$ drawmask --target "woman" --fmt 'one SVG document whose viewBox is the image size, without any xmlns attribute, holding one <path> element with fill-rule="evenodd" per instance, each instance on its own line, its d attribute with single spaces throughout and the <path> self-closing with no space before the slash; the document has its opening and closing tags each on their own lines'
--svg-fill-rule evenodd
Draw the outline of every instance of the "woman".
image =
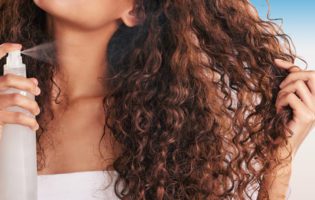
<svg viewBox="0 0 315 200">
<path fill-rule="evenodd" d="M 29 91 L 37 95 L 35 102 L 20 96 L 0 95 L 0 114 L 1 124 L 18 123 L 37 129 L 39 177 L 55 177 L 61 186 L 64 180 L 80 176 L 85 172 L 116 171 L 114 189 L 105 191 L 123 199 L 255 199 L 258 192 L 258 199 L 284 199 L 288 188 L 292 159 L 314 122 L 315 103 L 315 76 L 313 71 L 305 71 L 292 65 L 297 56 L 293 52 L 287 36 L 281 32 L 274 23 L 261 20 L 250 3 L 245 0 L 183 0 L 179 1 L 105 0 L 84 1 L 80 0 L 25 0 L 16 1 L 2 0 L 0 5 L 1 11 L 0 37 L 2 58 L 8 51 L 34 46 L 50 40 L 56 40 L 57 64 L 49 65 L 28 58 L 28 79 L 10 75 L 1 77 L 0 89 L 13 87 Z M 37 114 L 36 121 L 20 114 L 6 112 L 5 107 L 18 105 Z M 60 199 L 67 198 L 61 190 L 59 194 L 50 194 Z M 85 191 L 79 189 L 75 194 L 82 197 Z M 78 180 L 77 185 L 84 187 L 88 184 Z M 38 185 L 43 189 L 49 185 Z M 49 195 L 42 198 L 49 199 Z"/>
</svg>

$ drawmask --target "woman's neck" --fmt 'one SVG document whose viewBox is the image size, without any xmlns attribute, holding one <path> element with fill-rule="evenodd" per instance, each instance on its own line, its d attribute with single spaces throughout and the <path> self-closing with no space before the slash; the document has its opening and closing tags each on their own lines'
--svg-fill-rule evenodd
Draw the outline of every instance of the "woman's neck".
<svg viewBox="0 0 315 200">
<path fill-rule="evenodd" d="M 104 77 L 107 72 L 107 60 L 106 56 L 107 48 L 110 39 L 119 26 L 114 22 L 103 27 L 97 30 L 83 30 L 76 27 L 70 26 L 66 23 L 57 19 L 53 19 L 53 23 L 54 35 L 56 42 L 58 65 L 57 72 L 54 78 L 64 95 L 65 93 L 69 101 L 82 97 L 99 97 L 104 96 L 105 92 L 104 82 L 100 78 Z"/>
</svg>

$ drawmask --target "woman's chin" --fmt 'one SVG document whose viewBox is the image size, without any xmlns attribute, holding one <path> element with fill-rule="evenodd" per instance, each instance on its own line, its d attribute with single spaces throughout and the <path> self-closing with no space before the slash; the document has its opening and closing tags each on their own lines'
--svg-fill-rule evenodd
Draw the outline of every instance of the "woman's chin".
<svg viewBox="0 0 315 200">
<path fill-rule="evenodd" d="M 36 5 L 41 9 L 47 13 L 53 20 L 57 20 L 66 26 L 71 27 L 76 29 L 89 30 L 96 30 L 102 28 L 115 20 L 113 16 L 102 13 L 103 14 L 98 14 L 92 11 L 93 9 L 87 7 L 81 6 L 85 4 L 63 3 L 67 0 L 33 0 Z"/>
</svg>

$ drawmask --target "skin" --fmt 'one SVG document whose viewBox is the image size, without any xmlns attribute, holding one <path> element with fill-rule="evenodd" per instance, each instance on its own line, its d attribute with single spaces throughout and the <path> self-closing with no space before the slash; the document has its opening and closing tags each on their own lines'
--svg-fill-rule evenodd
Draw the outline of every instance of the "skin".
<svg viewBox="0 0 315 200">
<path fill-rule="evenodd" d="M 311 131 L 314 125 L 315 119 L 315 70 L 303 70 L 299 67 L 289 62 L 277 58 L 275 61 L 277 67 L 288 70 L 291 73 L 280 83 L 280 90 L 277 97 L 276 104 L 277 112 L 280 112 L 282 108 L 288 105 L 293 109 L 293 116 L 292 120 L 288 122 L 287 127 L 293 131 L 293 135 L 288 142 L 287 148 L 292 150 L 291 159 L 291 163 L 288 165 L 281 165 L 275 169 L 270 177 L 266 177 L 265 182 L 269 188 L 269 191 L 271 199 L 280 200 L 285 199 L 290 179 L 292 166 L 292 162 L 299 148 L 307 136 Z M 285 157 L 288 155 L 284 149 L 279 149 L 279 155 Z M 275 180 L 274 177 L 278 177 Z"/>
<path fill-rule="evenodd" d="M 107 67 L 106 58 L 107 44 L 121 22 L 130 27 L 137 25 L 139 19 L 133 15 L 134 2 L 130 0 L 97 0 L 93 1 L 79 0 L 62 1 L 58 0 L 35 0 L 36 5 L 45 11 L 49 19 L 49 29 L 53 31 L 57 44 L 57 52 L 62 56 L 58 58 L 59 67 L 54 79 L 62 91 L 61 104 L 52 103 L 52 108 L 56 118 L 50 123 L 48 131 L 43 138 L 43 145 L 46 155 L 46 167 L 37 174 L 54 174 L 81 171 L 87 171 L 102 170 L 109 165 L 119 150 L 118 145 L 114 147 L 110 144 L 114 141 L 108 136 L 104 140 L 102 155 L 98 150 L 98 143 L 101 137 L 104 123 L 104 115 L 102 107 L 102 99 L 106 90 L 99 80 L 101 74 L 106 74 Z M 27 97 L 2 95 L 0 108 L 3 109 L 15 103 L 38 114 L 40 109 L 34 100 L 31 104 Z M 29 79 L 6 76 L 1 78 L 0 83 L 1 89 L 12 87 L 24 89 L 36 88 L 35 79 Z M 34 129 L 38 129 L 38 123 L 32 119 L 20 114 L 16 118 L 15 114 L 1 110 L 1 127 L 7 123 L 17 123 L 27 125 Z M 0 47 L 0 53 L 2 57 L 8 52 L 17 49 L 22 49 L 20 44 L 5 44 Z M 57 90 L 53 87 L 52 96 L 56 95 Z M 49 145 L 48 139 L 53 141 L 54 146 Z M 101 156 L 108 159 L 105 163 Z"/>
<path fill-rule="evenodd" d="M 138 23 L 136 17 L 132 15 L 133 5 L 133 1 L 129 0 L 98 0 L 94 1 L 78 0 L 63 1 L 59 0 L 36 0 L 35 3 L 41 8 L 46 11 L 49 17 L 56 41 L 58 53 L 60 56 L 58 61 L 60 65 L 58 72 L 55 77 L 57 83 L 63 92 L 62 99 L 63 103 L 59 105 L 53 104 L 53 111 L 56 115 L 55 120 L 51 122 L 49 130 L 43 140 L 47 156 L 46 161 L 48 165 L 38 174 L 50 174 L 65 173 L 77 171 L 91 171 L 102 170 L 112 163 L 112 159 L 114 159 L 120 147 L 111 145 L 113 141 L 107 134 L 101 149 L 102 154 L 98 154 L 98 143 L 101 137 L 104 124 L 104 115 L 102 107 L 102 99 L 106 90 L 99 80 L 101 74 L 105 74 L 107 68 L 106 57 L 107 45 L 112 35 L 117 29 L 120 23 L 124 23 L 128 26 L 134 26 Z M 54 147 L 45 144 L 47 136 L 54 140 Z M 101 155 L 108 160 L 104 163 Z M 51 92 L 55 95 L 56 89 Z M 85 13 L 83 16 L 79 13 Z"/>
<path fill-rule="evenodd" d="M 54 79 L 62 90 L 62 103 L 57 105 L 53 103 L 52 107 L 56 118 L 51 122 L 46 139 L 43 138 L 47 162 L 47 166 L 37 174 L 52 174 L 84 171 L 103 170 L 105 166 L 110 165 L 112 160 L 119 151 L 119 147 L 110 145 L 114 140 L 108 137 L 104 140 L 106 144 L 102 151 L 103 156 L 110 159 L 104 163 L 98 153 L 98 144 L 102 131 L 104 119 L 101 100 L 107 87 L 99 83 L 100 74 L 106 74 L 107 65 L 105 56 L 109 39 L 117 29 L 119 24 L 123 23 L 131 27 L 137 25 L 141 20 L 132 14 L 133 0 L 96 0 L 92 1 L 82 0 L 34 0 L 37 6 L 46 11 L 49 17 L 50 25 L 57 42 L 58 53 L 63 56 L 59 58 L 60 67 Z M 299 147 L 309 133 L 314 123 L 315 117 L 315 71 L 302 71 L 298 66 L 292 68 L 293 64 L 282 60 L 277 59 L 275 62 L 277 67 L 289 70 L 291 73 L 283 82 L 275 105 L 279 113 L 284 106 L 288 105 L 293 109 L 294 118 L 287 124 L 294 133 L 293 137 L 289 139 L 288 147 L 292 149 L 292 157 L 293 159 Z M 6 112 L 4 109 L 15 104 L 29 110 L 35 114 L 39 114 L 39 108 L 36 102 L 29 100 L 22 96 L 2 95 L 0 97 L 0 131 L 5 123 L 16 123 L 26 125 L 34 129 L 39 127 L 35 120 L 20 114 Z M 291 174 L 291 164 L 284 167 L 276 169 L 273 174 L 277 176 L 276 181 L 271 181 L 272 177 L 265 177 L 265 183 L 269 186 L 271 199 L 284 199 Z M 39 94 L 36 78 L 26 78 L 9 75 L 0 78 L 0 89 L 3 90 L 10 87 L 26 90 L 36 95 Z M 10 51 L 23 48 L 18 44 L 2 44 L 0 48 L 0 58 Z M 48 137 L 54 141 L 54 149 L 48 145 Z M 279 149 L 279 155 L 284 154 L 285 150 Z M 56 95 L 56 90 L 52 89 L 52 94 Z"/>
<path fill-rule="evenodd" d="M 16 105 L 24 108 L 28 110 L 35 115 L 38 115 L 40 111 L 37 103 L 24 96 L 20 95 L 5 94 L 1 94 L 0 97 L 0 140 L 2 131 L 4 125 L 10 123 L 16 123 L 27 126 L 35 130 L 38 129 L 38 125 L 35 120 L 24 115 L 20 113 L 15 113 L 6 111 L 6 108 L 12 106 Z M 28 92 L 37 95 L 41 92 L 37 85 L 38 81 L 34 78 L 26 78 L 14 75 L 8 74 L 10 75 L 5 75 L 0 77 L 0 90 L 2 91 L 12 87 L 27 91 Z M 22 46 L 18 44 L 12 44 L 7 43 L 0 45 L 0 58 L 3 58 L 8 52 L 16 50 L 21 50 Z"/>
</svg>

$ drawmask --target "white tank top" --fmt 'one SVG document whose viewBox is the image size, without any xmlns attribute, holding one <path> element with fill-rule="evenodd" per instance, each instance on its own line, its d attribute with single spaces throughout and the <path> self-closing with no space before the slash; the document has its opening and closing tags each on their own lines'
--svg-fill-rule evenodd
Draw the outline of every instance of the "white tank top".
<svg viewBox="0 0 315 200">
<path fill-rule="evenodd" d="M 104 199 L 113 200 L 119 200 L 114 191 L 114 187 L 115 177 L 118 175 L 113 171 L 87 171 L 85 172 L 77 172 L 60 174 L 42 175 L 38 175 L 38 200 L 106 200 Z"/>
<path fill-rule="evenodd" d="M 38 175 L 38 200 L 119 200 L 114 191 L 114 184 L 117 173 L 114 171 L 87 171 L 85 172 L 77 172 L 60 174 L 44 175 Z M 289 185 L 286 199 L 289 199 L 291 188 Z M 253 196 L 257 197 L 257 193 Z M 104 187 L 109 186 L 106 188 Z"/>
</svg>

